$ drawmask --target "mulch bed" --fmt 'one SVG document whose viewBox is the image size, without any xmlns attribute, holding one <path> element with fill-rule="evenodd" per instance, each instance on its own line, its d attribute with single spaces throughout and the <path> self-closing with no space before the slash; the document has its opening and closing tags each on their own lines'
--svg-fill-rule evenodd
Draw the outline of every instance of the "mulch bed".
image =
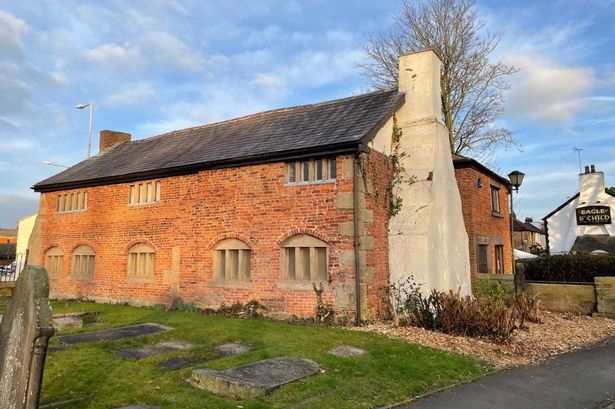
<svg viewBox="0 0 615 409">
<path fill-rule="evenodd" d="M 497 368 L 538 363 L 543 360 L 557 355 L 594 344 L 615 339 L 615 320 L 603 318 L 556 313 L 541 310 L 540 315 L 542 324 L 527 323 L 527 328 L 515 331 L 512 340 L 505 344 L 498 344 L 486 339 L 449 335 L 414 327 L 397 327 L 391 322 L 377 323 L 354 329 L 360 331 L 367 331 L 379 333 L 392 338 L 401 339 L 427 346 L 448 351 L 474 356 Z"/>
</svg>

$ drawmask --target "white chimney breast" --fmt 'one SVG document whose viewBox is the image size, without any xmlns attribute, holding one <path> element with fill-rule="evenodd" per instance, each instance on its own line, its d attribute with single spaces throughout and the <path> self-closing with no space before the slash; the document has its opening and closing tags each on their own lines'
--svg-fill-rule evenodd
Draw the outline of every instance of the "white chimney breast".
<svg viewBox="0 0 615 409">
<path fill-rule="evenodd" d="M 584 173 L 579 175 L 579 192 L 580 194 L 578 207 L 580 207 L 603 204 L 606 200 L 605 185 L 605 180 L 603 171 L 602 172 Z"/>
</svg>

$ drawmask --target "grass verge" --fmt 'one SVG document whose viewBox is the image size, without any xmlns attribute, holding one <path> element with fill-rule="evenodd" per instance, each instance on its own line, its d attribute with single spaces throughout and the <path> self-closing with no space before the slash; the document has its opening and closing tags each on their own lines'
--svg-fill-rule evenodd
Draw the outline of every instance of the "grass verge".
<svg viewBox="0 0 615 409">
<path fill-rule="evenodd" d="M 479 362 L 470 358 L 372 334 L 319 326 L 290 324 L 260 319 L 248 320 L 204 315 L 197 312 L 169 312 L 125 306 L 72 302 L 53 302 L 54 312 L 97 312 L 97 319 L 74 333 L 146 322 L 156 322 L 175 328 L 169 332 L 119 341 L 108 341 L 72 346 L 64 351 L 50 353 L 47 358 L 41 404 L 59 408 L 109 409 L 129 404 L 155 404 L 165 408 L 246 408 L 372 408 L 403 400 L 443 386 L 483 375 L 488 369 Z M 293 356 L 312 359 L 321 365 L 322 374 L 279 388 L 271 394 L 257 400 L 237 401 L 221 398 L 191 387 L 185 382 L 194 367 L 170 372 L 155 367 L 155 363 L 175 355 L 186 355 L 186 350 L 140 361 L 134 361 L 113 356 L 113 350 L 143 345 L 166 340 L 188 341 L 196 345 L 189 353 L 202 354 L 207 348 L 226 342 L 240 342 L 252 345 L 254 350 L 239 356 L 209 361 L 199 367 L 223 369 L 272 357 Z M 343 343 L 366 349 L 368 354 L 353 358 L 341 358 L 328 354 L 328 350 Z"/>
</svg>

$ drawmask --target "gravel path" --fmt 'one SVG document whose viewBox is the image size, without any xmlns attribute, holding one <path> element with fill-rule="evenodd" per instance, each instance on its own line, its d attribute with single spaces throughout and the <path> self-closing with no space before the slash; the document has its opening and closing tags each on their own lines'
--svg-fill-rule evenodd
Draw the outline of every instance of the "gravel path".
<svg viewBox="0 0 615 409">
<path fill-rule="evenodd" d="M 609 340 L 615 339 L 615 320 L 563 314 L 544 311 L 540 313 L 542 324 L 528 323 L 528 329 L 516 331 L 510 343 L 506 344 L 497 344 L 485 339 L 480 339 L 458 336 L 453 336 L 413 327 L 396 327 L 391 323 L 379 323 L 357 328 L 354 330 L 376 332 L 394 338 L 403 339 L 423 345 L 458 353 L 474 356 L 498 368 L 530 364 L 536 363 L 553 356 Z"/>
</svg>

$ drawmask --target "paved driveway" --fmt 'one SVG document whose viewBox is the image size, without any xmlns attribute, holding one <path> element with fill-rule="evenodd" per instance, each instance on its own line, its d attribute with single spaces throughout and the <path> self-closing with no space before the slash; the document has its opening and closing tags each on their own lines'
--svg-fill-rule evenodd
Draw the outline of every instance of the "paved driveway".
<svg viewBox="0 0 615 409">
<path fill-rule="evenodd" d="M 467 409 L 544 409 L 578 409 L 615 408 L 615 341 L 610 343 L 566 354 L 536 366 L 515 368 L 503 371 L 473 383 L 449 389 L 400 408 L 417 409 L 438 409 L 442 408 Z"/>
</svg>

